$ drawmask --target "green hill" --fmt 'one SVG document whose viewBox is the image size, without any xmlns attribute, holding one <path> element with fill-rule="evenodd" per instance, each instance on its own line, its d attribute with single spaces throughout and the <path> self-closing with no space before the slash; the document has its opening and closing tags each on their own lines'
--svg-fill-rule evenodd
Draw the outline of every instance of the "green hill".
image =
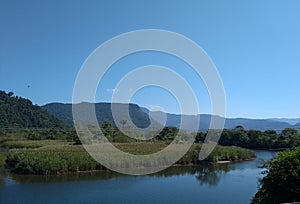
<svg viewBox="0 0 300 204">
<path fill-rule="evenodd" d="M 31 101 L 27 99 L 21 97 L 15 96 L 13 92 L 6 93 L 5 91 L 0 91 L 0 129 L 33 128 L 44 128 L 63 127 L 64 125 L 63 123 L 49 113 L 44 109 L 36 105 L 33 105 Z"/>
</svg>

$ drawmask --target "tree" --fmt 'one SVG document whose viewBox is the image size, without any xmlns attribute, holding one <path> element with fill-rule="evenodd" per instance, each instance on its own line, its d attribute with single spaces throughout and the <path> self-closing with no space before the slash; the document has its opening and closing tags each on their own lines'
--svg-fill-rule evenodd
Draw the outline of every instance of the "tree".
<svg viewBox="0 0 300 204">
<path fill-rule="evenodd" d="M 13 92 L 9 92 L 7 95 L 10 97 L 11 97 L 15 94 Z"/>
<path fill-rule="evenodd" d="M 293 128 L 284 128 L 286 129 L 282 130 L 281 135 L 282 136 L 286 138 L 288 138 L 293 137 L 293 136 L 298 134 L 297 130 Z"/>
<path fill-rule="evenodd" d="M 164 127 L 162 130 L 155 138 L 160 141 L 165 141 L 167 140 L 172 141 L 176 136 L 179 130 L 175 127 Z"/>
<path fill-rule="evenodd" d="M 262 147 L 261 140 L 261 139 L 263 136 L 262 132 L 257 130 L 249 130 L 247 133 L 249 140 L 249 142 L 248 147 L 251 148 L 260 148 Z"/>
<path fill-rule="evenodd" d="M 120 123 L 121 124 L 123 129 L 125 129 L 126 123 L 127 125 L 127 120 L 121 120 Z"/>
<path fill-rule="evenodd" d="M 198 132 L 196 135 L 195 139 L 195 143 L 197 143 L 204 142 L 206 135 L 206 133 L 204 132 Z"/>
<path fill-rule="evenodd" d="M 267 163 L 266 162 L 267 172 L 266 170 L 267 175 L 260 181 L 260 189 L 255 195 L 251 203 L 254 204 L 280 203 L 283 203 L 300 201 L 300 147 L 293 150 L 289 150 L 279 153 L 277 158 L 274 159 Z"/>
<path fill-rule="evenodd" d="M 228 146 L 232 145 L 232 131 L 225 129 L 224 129 L 221 135 L 219 142 L 221 145 Z"/>
<path fill-rule="evenodd" d="M 298 133 L 299 132 L 295 129 L 291 128 L 286 128 L 282 131 L 281 136 L 286 139 L 289 147 L 294 147 L 300 145 L 300 139 Z"/>
<path fill-rule="evenodd" d="M 232 141 L 233 145 L 244 147 L 245 147 L 249 146 L 247 145 L 249 140 L 247 133 L 243 127 L 241 126 L 235 126 L 237 127 L 233 130 L 232 137 Z"/>
<path fill-rule="evenodd" d="M 239 125 L 235 127 L 234 130 L 237 131 L 241 131 L 245 132 L 245 128 L 243 126 Z"/>
<path fill-rule="evenodd" d="M 112 123 L 111 123 L 107 121 L 103 122 L 100 126 L 101 129 L 103 134 L 104 134 L 105 137 L 113 137 L 115 132 L 115 128 L 113 127 Z"/>
</svg>

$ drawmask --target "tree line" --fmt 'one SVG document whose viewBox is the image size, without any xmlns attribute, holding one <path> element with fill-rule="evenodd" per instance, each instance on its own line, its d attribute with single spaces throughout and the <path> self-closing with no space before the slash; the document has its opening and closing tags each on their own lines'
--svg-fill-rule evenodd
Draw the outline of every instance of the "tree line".
<svg viewBox="0 0 300 204">
<path fill-rule="evenodd" d="M 269 149 L 292 148 L 296 147 L 300 145 L 300 137 L 297 130 L 292 128 L 287 128 L 278 133 L 276 131 L 272 130 L 261 131 L 257 130 L 245 130 L 242 126 L 238 126 L 231 130 L 225 129 L 222 133 L 219 142 L 220 145 L 227 146 L 238 146 L 246 148 L 255 149 Z M 195 142 L 203 142 L 206 136 L 205 132 L 199 132 L 196 137 Z"/>
<path fill-rule="evenodd" d="M 297 130 L 288 127 L 279 133 L 273 130 L 262 131 L 254 130 L 245 130 L 242 126 L 238 126 L 231 130 L 225 129 L 221 134 L 219 144 L 223 146 L 236 146 L 253 149 L 286 149 L 300 146 L 300 137 Z M 24 129 L 20 130 L 16 129 L 0 130 L 0 135 L 2 139 L 12 137 L 25 138 L 31 140 L 42 140 L 49 139 L 56 140 L 54 139 L 72 141 L 76 144 L 81 144 L 74 127 L 68 127 L 63 127 L 58 128 L 52 127 L 53 128 L 30 129 Z M 138 136 L 136 140 L 126 135 L 136 134 L 133 130 L 126 129 L 125 131 L 121 131 L 109 122 L 105 122 L 99 125 L 103 134 L 110 142 L 117 143 L 122 143 L 139 142 Z M 175 138 L 179 131 L 176 127 L 164 127 L 158 134 L 154 136 L 149 132 L 149 142 L 158 142 L 171 143 Z M 195 143 L 203 143 L 208 132 L 197 132 L 195 138 Z M 98 136 L 95 135 L 93 139 L 94 139 Z M 123 132 L 127 132 L 128 134 L 124 134 Z"/>
</svg>

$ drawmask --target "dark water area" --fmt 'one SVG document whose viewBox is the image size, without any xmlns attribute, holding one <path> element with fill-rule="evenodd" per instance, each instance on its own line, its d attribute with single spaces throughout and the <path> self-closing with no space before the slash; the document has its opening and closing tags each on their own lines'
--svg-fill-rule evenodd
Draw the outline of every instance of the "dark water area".
<svg viewBox="0 0 300 204">
<path fill-rule="evenodd" d="M 187 203 L 249 203 L 257 190 L 258 186 L 258 179 L 264 176 L 260 173 L 265 170 L 259 167 L 261 164 L 261 160 L 267 161 L 275 157 L 278 153 L 270 151 L 255 151 L 257 156 L 255 160 L 237 163 L 210 165 L 187 167 L 172 167 L 156 174 L 144 176 L 129 176 L 111 172 L 86 173 L 77 175 L 57 176 L 32 176 L 6 175 L 1 171 L 0 186 L 0 203 L 6 204 L 13 203 L 41 203 L 45 204 L 52 203 L 79 203 L 128 204 L 143 203 L 148 204 L 159 203 Z"/>
</svg>

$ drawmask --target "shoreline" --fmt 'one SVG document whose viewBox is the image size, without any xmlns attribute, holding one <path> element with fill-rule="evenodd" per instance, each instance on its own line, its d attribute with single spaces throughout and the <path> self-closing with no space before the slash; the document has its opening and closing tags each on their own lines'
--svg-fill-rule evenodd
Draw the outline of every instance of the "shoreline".
<svg viewBox="0 0 300 204">
<path fill-rule="evenodd" d="M 124 175 L 120 173 L 113 171 L 109 169 L 89 170 L 80 171 L 72 172 L 73 171 L 63 173 L 59 172 L 56 174 L 25 174 L 14 172 L 9 169 L 4 167 L 5 168 L 1 168 L 9 175 L 24 176 L 46 176 L 44 177 L 51 176 L 68 176 L 81 175 L 93 173 L 102 173 L 100 172 L 109 173 L 107 172 L 114 173 Z M 255 159 L 257 157 L 254 157 L 254 158 L 242 160 L 234 160 L 236 161 L 226 160 L 218 161 L 216 162 L 202 161 L 197 164 L 176 164 L 176 163 L 166 168 L 167 169 L 173 167 L 201 167 L 209 165 L 213 165 L 235 163 L 245 162 L 250 161 Z"/>
</svg>

